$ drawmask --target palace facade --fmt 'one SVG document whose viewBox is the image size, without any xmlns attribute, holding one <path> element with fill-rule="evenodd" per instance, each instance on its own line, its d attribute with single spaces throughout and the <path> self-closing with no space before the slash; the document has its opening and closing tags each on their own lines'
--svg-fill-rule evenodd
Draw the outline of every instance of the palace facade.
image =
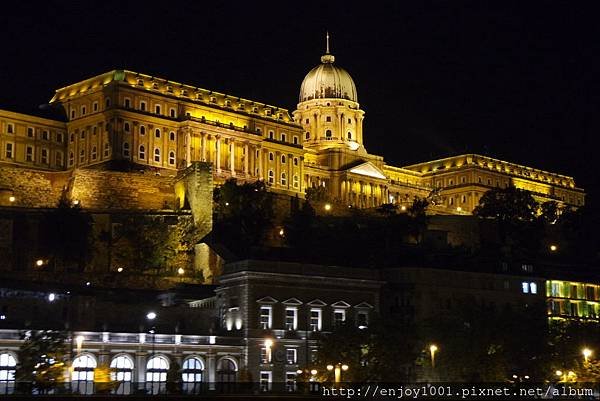
<svg viewBox="0 0 600 401">
<path fill-rule="evenodd" d="M 363 121 L 365 113 L 360 106 L 355 84 L 348 72 L 335 64 L 335 57 L 327 51 L 320 63 L 307 74 L 302 83 L 297 109 L 291 113 L 283 108 L 127 70 L 114 70 L 57 90 L 49 104 L 61 109 L 67 121 L 60 121 L 0 110 L 0 163 L 46 170 L 70 170 L 90 167 L 115 160 L 127 160 L 139 165 L 176 172 L 196 161 L 212 163 L 215 186 L 234 176 L 241 181 L 264 180 L 272 191 L 303 197 L 307 188 L 323 186 L 330 200 L 345 206 L 365 208 L 391 203 L 406 207 L 417 197 L 433 199 L 432 213 L 449 214 L 470 214 L 482 195 L 491 188 L 513 186 L 531 191 L 540 202 L 553 200 L 562 205 L 579 206 L 584 204 L 584 191 L 576 186 L 573 178 L 476 154 L 467 154 L 401 167 L 387 165 L 382 157 L 368 153 L 364 145 Z"/>
</svg>

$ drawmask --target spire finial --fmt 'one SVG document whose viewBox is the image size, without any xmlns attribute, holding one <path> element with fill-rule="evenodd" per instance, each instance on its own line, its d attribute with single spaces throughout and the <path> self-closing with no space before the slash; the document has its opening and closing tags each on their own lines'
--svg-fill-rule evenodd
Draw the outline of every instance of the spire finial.
<svg viewBox="0 0 600 401">
<path fill-rule="evenodd" d="M 329 64 L 334 62 L 336 58 L 332 55 L 330 53 L 329 39 L 330 39 L 329 33 L 330 32 L 326 31 L 326 53 L 321 58 L 321 62 L 324 63 Z"/>
</svg>

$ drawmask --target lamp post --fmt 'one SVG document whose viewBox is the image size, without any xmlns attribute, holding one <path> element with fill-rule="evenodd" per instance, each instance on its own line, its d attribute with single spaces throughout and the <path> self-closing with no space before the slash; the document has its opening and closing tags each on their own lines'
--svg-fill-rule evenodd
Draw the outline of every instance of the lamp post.
<svg viewBox="0 0 600 401">
<path fill-rule="evenodd" d="M 349 366 L 345 364 L 339 363 L 338 362 L 335 366 L 333 365 L 327 365 L 327 370 L 330 371 L 334 371 L 334 383 L 338 386 L 341 382 L 341 372 L 343 371 L 347 371 L 349 368 Z"/>
<path fill-rule="evenodd" d="M 431 344 L 429 347 L 430 354 L 431 358 L 431 362 L 432 368 L 433 370 L 435 367 L 435 354 L 438 350 L 438 348 L 435 344 Z"/>
<path fill-rule="evenodd" d="M 152 356 L 154 356 L 155 350 L 155 326 L 153 325 L 155 318 L 156 320 L 157 314 L 154 312 L 150 312 L 148 313 L 147 313 L 146 317 L 150 324 L 152 324 L 150 328 L 150 332 L 152 335 Z"/>
<path fill-rule="evenodd" d="M 266 361 L 267 363 L 271 363 L 272 361 L 272 348 L 274 343 L 272 339 L 268 338 L 266 340 L 265 338 L 264 344 L 266 351 Z"/>
<path fill-rule="evenodd" d="M 582 354 L 584 357 L 584 361 L 586 364 L 589 360 L 589 359 L 593 353 L 594 352 L 590 349 L 586 347 L 582 349 Z"/>
</svg>

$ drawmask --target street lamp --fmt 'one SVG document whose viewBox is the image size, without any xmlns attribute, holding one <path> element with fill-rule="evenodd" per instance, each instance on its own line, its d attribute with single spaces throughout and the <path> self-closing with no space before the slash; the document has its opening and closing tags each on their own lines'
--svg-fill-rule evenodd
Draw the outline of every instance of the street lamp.
<svg viewBox="0 0 600 401">
<path fill-rule="evenodd" d="M 153 324 L 151 327 L 150 334 L 152 334 L 152 357 L 154 356 L 155 352 L 155 327 Z M 155 312 L 151 311 L 146 314 L 147 321 L 148 320 L 151 324 L 156 319 L 157 315 Z"/>
<path fill-rule="evenodd" d="M 431 361 L 432 369 L 436 368 L 435 367 L 435 354 L 438 350 L 438 348 L 435 344 L 431 344 L 429 348 L 431 357 Z"/>
<path fill-rule="evenodd" d="M 324 206 L 325 211 L 329 211 L 333 208 L 332 207 L 330 203 L 326 203 Z"/>
<path fill-rule="evenodd" d="M 586 362 L 587 363 L 590 357 L 593 353 L 594 352 L 590 349 L 586 347 L 582 349 L 582 353 L 584 357 L 584 362 Z"/>
<path fill-rule="evenodd" d="M 341 372 L 343 371 L 347 371 L 349 368 L 349 366 L 345 364 L 338 363 L 334 366 L 335 365 L 327 365 L 327 367 L 326 367 L 328 371 L 334 371 L 334 381 L 336 385 L 340 383 L 341 381 Z"/>
<path fill-rule="evenodd" d="M 271 349 L 274 343 L 272 339 L 265 339 L 264 344 L 264 345 L 266 349 L 266 353 L 267 363 L 271 363 L 272 359 L 272 353 Z"/>
<path fill-rule="evenodd" d="M 558 246 L 554 244 L 551 244 L 549 248 L 551 252 L 556 252 L 558 248 Z"/>
</svg>

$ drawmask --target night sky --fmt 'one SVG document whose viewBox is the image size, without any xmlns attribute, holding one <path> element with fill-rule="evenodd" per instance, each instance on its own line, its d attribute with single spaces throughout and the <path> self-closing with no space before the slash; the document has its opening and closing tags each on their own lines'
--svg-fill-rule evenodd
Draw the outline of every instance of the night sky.
<svg viewBox="0 0 600 401">
<path fill-rule="evenodd" d="M 365 145 L 370 153 L 383 155 L 388 163 L 399 166 L 465 152 L 475 152 L 569 175 L 593 197 L 600 186 L 595 160 L 600 126 L 599 118 L 600 26 L 593 3 L 565 1 L 525 2 L 392 2 L 365 9 L 359 2 L 254 2 L 216 1 L 162 2 L 161 8 L 149 2 L 121 4 L 114 2 L 21 2 L 17 5 L 4 5 L 0 17 L 0 108 L 25 111 L 49 100 L 55 89 L 115 68 L 125 68 L 294 110 L 303 76 L 317 64 L 324 49 L 325 30 L 330 30 L 336 63 L 349 71 L 357 85 L 359 101 L 366 114 L 364 130 Z"/>
</svg>

